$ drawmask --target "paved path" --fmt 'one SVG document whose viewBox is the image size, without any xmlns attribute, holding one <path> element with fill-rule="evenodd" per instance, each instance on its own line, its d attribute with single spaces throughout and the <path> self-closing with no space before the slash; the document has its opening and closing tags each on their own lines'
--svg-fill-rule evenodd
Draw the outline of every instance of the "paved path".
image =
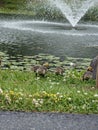
<svg viewBox="0 0 98 130">
<path fill-rule="evenodd" d="M 56 113 L 33 113 L 17 112 L 4 112 L 0 111 L 0 130 L 98 130 L 98 114 L 96 115 L 90 115 L 72 114 Z"/>
</svg>

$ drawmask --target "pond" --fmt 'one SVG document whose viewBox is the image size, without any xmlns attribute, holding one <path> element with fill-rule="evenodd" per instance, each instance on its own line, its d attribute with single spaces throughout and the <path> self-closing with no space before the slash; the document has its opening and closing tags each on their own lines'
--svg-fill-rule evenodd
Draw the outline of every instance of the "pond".
<svg viewBox="0 0 98 130">
<path fill-rule="evenodd" d="M 98 55 L 98 24 L 96 23 L 80 23 L 74 28 L 71 27 L 70 24 L 64 23 L 60 23 L 43 21 L 29 20 L 22 20 L 16 19 L 11 16 L 7 17 L 3 17 L 3 19 L 0 19 L 0 51 L 5 52 L 11 56 L 21 55 L 26 56 L 30 56 L 40 54 L 38 53 L 50 54 L 61 57 L 66 56 L 74 57 L 79 58 L 79 57 L 84 58 L 92 58 L 97 55 Z"/>
</svg>

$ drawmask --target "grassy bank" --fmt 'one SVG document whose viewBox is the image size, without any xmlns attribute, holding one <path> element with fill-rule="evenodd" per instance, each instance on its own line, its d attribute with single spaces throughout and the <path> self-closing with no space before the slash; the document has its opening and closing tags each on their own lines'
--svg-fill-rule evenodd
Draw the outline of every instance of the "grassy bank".
<svg viewBox="0 0 98 130">
<path fill-rule="evenodd" d="M 17 111 L 15 110 L 24 111 L 45 111 L 54 112 L 52 111 L 59 112 L 80 113 L 98 113 L 98 90 L 95 90 L 95 81 L 91 80 L 87 81 L 82 81 L 82 76 L 90 61 L 90 59 L 80 58 L 71 58 L 65 57 L 65 60 L 61 61 L 59 57 L 57 57 L 50 55 L 43 54 L 32 56 L 24 56 L 12 57 L 6 54 L 1 52 L 0 55 L 2 62 L 0 72 L 0 110 L 12 110 Z M 44 60 L 44 62 L 48 61 L 50 66 L 50 67 L 45 77 L 36 77 L 34 72 L 30 71 L 31 66 L 37 63 L 38 64 L 42 64 Z M 54 68 L 57 66 L 63 66 L 65 70 L 65 72 L 63 76 L 58 76 L 54 74 Z M 73 64 L 76 63 L 77 65 L 74 69 L 72 65 Z"/>
<path fill-rule="evenodd" d="M 55 111 L 62 112 L 82 113 L 98 113 L 98 90 L 94 90 L 95 82 L 96 81 L 87 81 L 83 82 L 81 79 L 83 72 L 84 71 L 79 72 L 75 70 L 70 70 L 65 72 L 64 76 L 57 76 L 49 72 L 45 78 L 39 77 L 36 78 L 35 74 L 32 72 L 22 71 L 0 70 L 0 110 L 10 110 L 29 111 L 47 111 L 51 112 Z"/>
</svg>

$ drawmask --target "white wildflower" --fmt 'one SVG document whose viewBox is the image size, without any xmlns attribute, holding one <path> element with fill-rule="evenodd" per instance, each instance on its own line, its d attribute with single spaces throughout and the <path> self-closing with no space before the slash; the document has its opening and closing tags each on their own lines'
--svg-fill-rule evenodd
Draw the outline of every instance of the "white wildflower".
<svg viewBox="0 0 98 130">
<path fill-rule="evenodd" d="M 89 93 L 84 93 L 84 95 L 87 95 Z"/>
<path fill-rule="evenodd" d="M 68 100 L 71 101 L 72 100 L 69 96 Z"/>
<path fill-rule="evenodd" d="M 66 79 L 63 79 L 63 81 L 66 81 Z"/>
<path fill-rule="evenodd" d="M 57 92 L 57 96 L 58 95 L 61 93 Z"/>
<path fill-rule="evenodd" d="M 73 66 L 75 64 L 72 62 L 71 61 L 70 66 Z"/>
<path fill-rule="evenodd" d="M 92 100 L 93 104 L 95 101 L 96 100 Z"/>
<path fill-rule="evenodd" d="M 3 92 L 3 91 L 0 87 L 0 94 L 4 93 Z"/>
<path fill-rule="evenodd" d="M 19 103 L 19 100 L 14 101 L 17 103 Z"/>
<path fill-rule="evenodd" d="M 33 99 L 32 102 L 34 104 L 38 102 L 36 99 Z"/>
<path fill-rule="evenodd" d="M 41 78 L 39 77 L 38 76 L 36 80 L 39 80 Z"/>
<path fill-rule="evenodd" d="M 58 96 L 61 98 L 64 96 L 62 95 Z"/>
<path fill-rule="evenodd" d="M 29 95 L 30 99 L 32 96 L 33 95 Z"/>
<path fill-rule="evenodd" d="M 54 85 L 55 83 L 56 82 L 51 82 L 51 85 Z"/>
<path fill-rule="evenodd" d="M 82 107 L 82 109 L 85 109 L 86 108 L 86 104 L 85 103 Z"/>
<path fill-rule="evenodd" d="M 57 83 L 58 86 L 60 83 Z"/>
<path fill-rule="evenodd" d="M 50 86 L 50 88 L 53 88 L 53 86 Z"/>
<path fill-rule="evenodd" d="M 77 92 L 78 93 L 80 93 L 79 89 Z"/>
<path fill-rule="evenodd" d="M 47 92 L 46 91 L 42 91 L 43 94 L 47 94 Z"/>
<path fill-rule="evenodd" d="M 19 96 L 19 100 L 22 100 L 24 98 L 20 97 Z"/>
<path fill-rule="evenodd" d="M 40 99 L 39 103 L 42 104 L 43 104 L 43 99 Z"/>
<path fill-rule="evenodd" d="M 98 94 L 95 94 L 94 97 L 98 97 Z"/>
<path fill-rule="evenodd" d="M 38 107 L 42 105 L 43 103 L 43 99 L 33 99 L 32 102 L 35 106 L 36 107 Z"/>
<path fill-rule="evenodd" d="M 41 106 L 37 101 L 35 104 L 35 107 L 37 107 Z"/>
<path fill-rule="evenodd" d="M 6 93 L 5 98 L 6 101 L 9 105 L 11 103 L 11 99 Z"/>
</svg>

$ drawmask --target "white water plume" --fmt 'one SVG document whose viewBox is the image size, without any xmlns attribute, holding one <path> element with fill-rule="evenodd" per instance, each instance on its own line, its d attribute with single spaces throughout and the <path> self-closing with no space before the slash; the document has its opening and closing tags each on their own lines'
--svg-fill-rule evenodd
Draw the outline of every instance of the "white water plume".
<svg viewBox="0 0 98 130">
<path fill-rule="evenodd" d="M 86 13 L 89 9 L 90 8 L 93 6 L 94 6 L 94 5 L 97 0 L 49 0 L 50 4 L 55 7 L 59 8 L 59 9 L 62 13 L 67 19 L 71 24 L 74 28 L 76 25 L 80 20 Z"/>
<path fill-rule="evenodd" d="M 4 21 L 0 22 L 0 27 L 4 28 L 5 29 L 17 30 L 27 32 L 32 32 L 44 34 L 52 34 L 57 35 L 57 34 L 61 35 L 72 36 L 83 36 L 88 37 L 86 36 L 90 37 L 89 36 L 91 37 L 92 36 L 96 37 L 94 36 L 98 37 L 98 25 L 86 24 L 81 24 L 76 27 L 76 29 L 70 28 L 69 24 L 62 23 L 50 22 L 44 21 L 40 21 L 30 20 L 32 21 L 25 20 L 27 21 L 23 20 L 19 20 L 21 21 Z M 58 26 L 58 30 L 57 28 Z"/>
</svg>

